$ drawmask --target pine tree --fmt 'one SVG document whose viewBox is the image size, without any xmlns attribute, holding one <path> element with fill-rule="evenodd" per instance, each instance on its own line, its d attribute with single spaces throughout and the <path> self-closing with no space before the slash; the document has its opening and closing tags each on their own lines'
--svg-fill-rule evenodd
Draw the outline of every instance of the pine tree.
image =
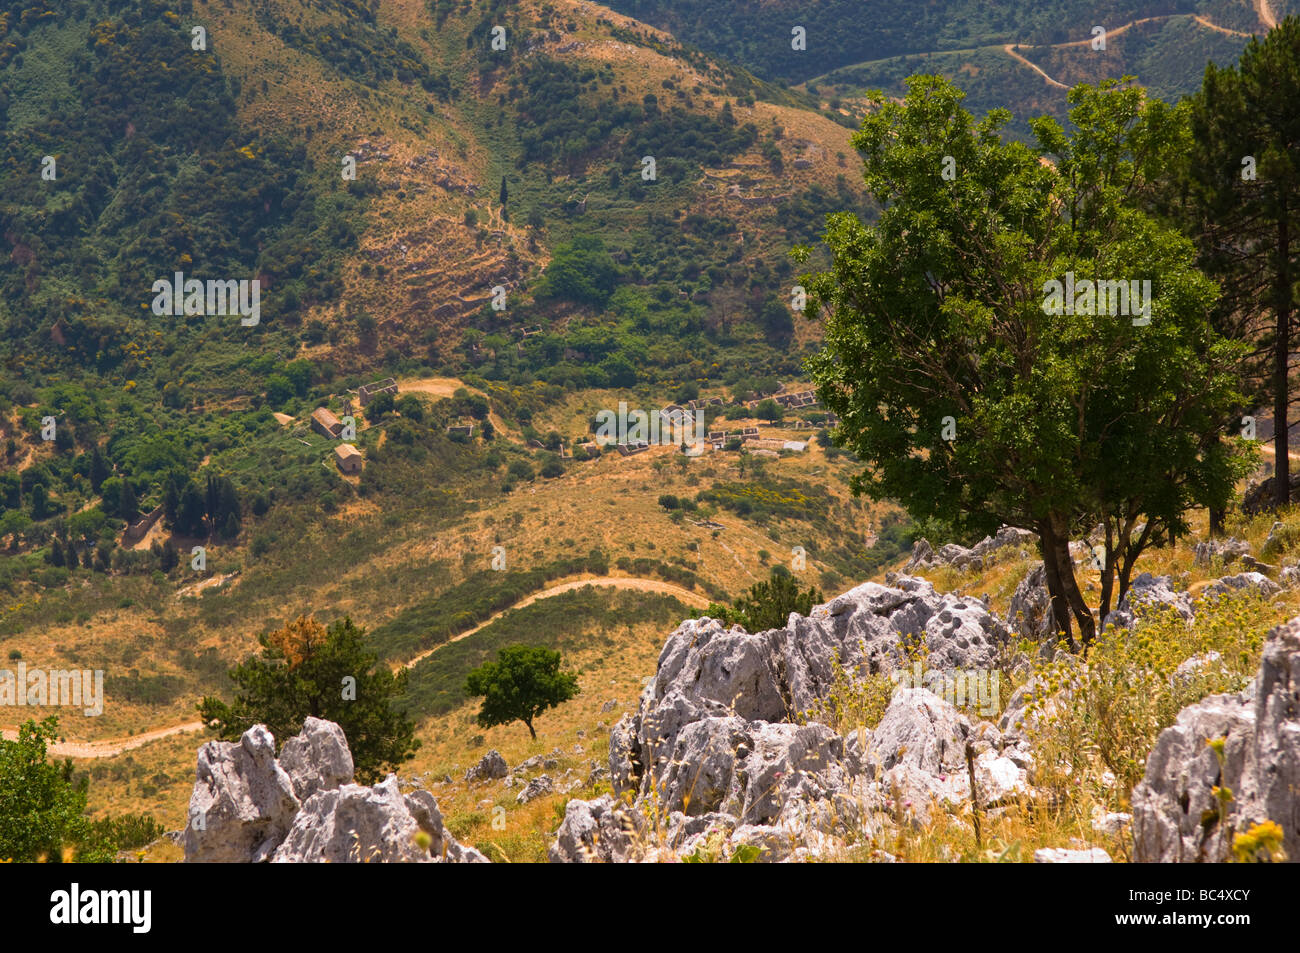
<svg viewBox="0 0 1300 953">
<path fill-rule="evenodd" d="M 123 478 L 120 484 L 119 511 L 120 516 L 129 524 L 134 523 L 140 515 L 138 499 L 129 479 Z"/>
<path fill-rule="evenodd" d="M 1208 65 L 1201 90 L 1190 99 L 1190 126 L 1180 174 L 1174 177 L 1184 200 L 1181 219 L 1198 243 L 1201 267 L 1219 282 L 1223 294 L 1214 313 L 1217 329 L 1226 336 L 1248 340 L 1257 346 L 1242 365 L 1256 401 L 1273 400 L 1275 455 L 1274 501 L 1280 506 L 1290 502 L 1290 466 L 1288 448 L 1291 337 L 1297 317 L 1293 289 L 1300 272 L 1300 111 L 1288 107 L 1300 98 L 1300 20 L 1288 17 L 1262 39 L 1251 39 L 1236 66 Z"/>
<path fill-rule="evenodd" d="M 98 446 L 92 450 L 90 466 L 90 479 L 93 490 L 98 493 L 103 483 L 107 479 L 111 472 Z"/>
</svg>

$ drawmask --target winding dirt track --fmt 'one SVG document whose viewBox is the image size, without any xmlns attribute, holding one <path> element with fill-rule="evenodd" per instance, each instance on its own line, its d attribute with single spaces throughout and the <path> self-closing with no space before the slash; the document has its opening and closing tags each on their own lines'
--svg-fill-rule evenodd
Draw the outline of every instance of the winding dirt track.
<svg viewBox="0 0 1300 953">
<path fill-rule="evenodd" d="M 1180 13 L 1151 16 L 1132 21 L 1107 32 L 1105 36 L 1108 40 L 1122 34 L 1131 28 L 1145 23 L 1185 17 L 1189 17 L 1202 27 L 1231 36 L 1248 38 L 1257 34 L 1233 30 L 1215 24 L 1202 15 Z M 1047 83 L 1055 87 L 1069 90 L 1069 86 L 1055 79 L 1034 63 L 1014 50 L 1017 44 L 1005 44 L 1000 48 L 1010 57 L 1039 74 Z M 1270 31 L 1278 23 L 1266 0 L 1254 0 L 1255 9 L 1262 24 Z M 1094 39 L 1090 37 L 1083 39 L 1048 45 L 1049 48 L 1058 49 L 1090 45 Z M 907 54 L 912 55 L 934 55 L 954 53 L 973 53 L 989 47 L 930 51 L 926 54 Z M 813 79 L 824 80 L 826 73 Z"/>
<path fill-rule="evenodd" d="M 151 730 L 124 738 L 85 742 L 56 742 L 50 745 L 47 750 L 50 755 L 61 758 L 97 758 L 112 757 L 141 746 L 152 741 L 182 733 L 201 731 L 204 726 L 199 720 L 178 725 Z M 15 740 L 19 737 L 17 729 L 2 729 L 0 733 L 5 740 Z"/>
<path fill-rule="evenodd" d="M 592 585 L 660 593 L 676 596 L 684 602 L 702 608 L 707 607 L 708 599 L 685 588 L 657 580 L 629 577 L 588 577 L 569 580 L 525 597 L 513 605 L 496 613 L 487 620 L 442 644 L 422 653 L 405 663 L 398 663 L 395 668 L 409 668 L 446 645 L 466 638 L 487 627 L 511 611 L 528 606 L 539 600 Z M 122 738 L 88 741 L 55 742 L 47 748 L 52 757 L 87 759 L 114 757 L 153 741 L 179 734 L 201 731 L 204 726 L 198 720 L 177 725 L 149 730 Z M 17 728 L 0 729 L 0 736 L 7 740 L 15 740 L 19 737 Z"/>
<path fill-rule="evenodd" d="M 508 613 L 527 606 L 541 599 L 589 586 L 600 586 L 660 593 L 676 596 L 684 602 L 705 609 L 709 603 L 708 599 L 690 590 L 663 581 L 631 577 L 588 577 L 567 581 L 528 596 L 511 606 L 496 613 L 483 622 L 464 632 L 417 655 L 405 663 L 396 663 L 395 669 L 410 668 L 447 645 L 465 639 L 492 624 Z"/>
<path fill-rule="evenodd" d="M 1028 67 L 1042 76 L 1047 83 L 1055 87 L 1068 90 L 1070 88 L 1065 84 L 1058 81 L 1049 75 L 1039 66 L 1015 51 L 1012 44 L 1007 44 L 1002 47 L 1005 53 L 1022 64 Z"/>
<path fill-rule="evenodd" d="M 1277 26 L 1277 20 L 1270 7 L 1267 0 L 1255 0 L 1254 5 L 1258 16 L 1261 22 L 1270 30 Z"/>
</svg>

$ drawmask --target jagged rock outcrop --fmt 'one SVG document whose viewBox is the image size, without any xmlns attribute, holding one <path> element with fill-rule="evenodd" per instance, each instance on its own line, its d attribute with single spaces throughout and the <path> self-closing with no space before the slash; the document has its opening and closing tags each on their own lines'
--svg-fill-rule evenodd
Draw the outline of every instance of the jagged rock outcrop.
<svg viewBox="0 0 1300 953">
<path fill-rule="evenodd" d="M 370 788 L 352 783 L 354 763 L 341 728 L 332 722 L 308 717 L 300 734 L 287 742 L 279 760 L 275 755 L 275 740 L 263 725 L 252 726 L 237 743 L 210 741 L 199 750 L 196 782 L 190 799 L 190 818 L 182 837 L 186 862 L 246 863 L 251 862 L 487 862 L 476 850 L 460 846 L 444 827 L 433 796 L 423 790 L 401 795 L 395 774 Z"/>
<path fill-rule="evenodd" d="M 186 862 L 241 863 L 266 861 L 288 832 L 301 803 L 294 793 L 293 779 L 276 760 L 274 739 L 264 725 L 251 727 L 238 742 L 209 741 L 198 752 L 196 780 L 189 804 L 188 820 L 182 838 Z"/>
<path fill-rule="evenodd" d="M 1194 566 L 1207 569 L 1215 558 L 1221 559 L 1225 567 L 1240 558 L 1250 554 L 1250 545 L 1244 541 L 1232 537 L 1224 539 L 1213 539 L 1197 543 L 1194 549 Z"/>
<path fill-rule="evenodd" d="M 686 620 L 669 638 L 661 654 L 658 672 L 644 693 L 638 710 L 621 721 L 611 733 L 611 775 L 616 789 L 648 794 L 653 787 L 662 792 L 674 759 L 697 754 L 722 783 L 731 764 L 726 751 L 755 750 L 756 730 L 750 723 L 790 723 L 815 706 L 834 684 L 833 660 L 838 657 L 846 668 L 863 673 L 891 672 L 907 661 L 907 646 L 924 643 L 928 651 L 927 665 L 931 670 L 992 669 L 1010 639 L 1005 626 L 980 602 L 937 593 L 926 581 L 905 576 L 893 587 L 868 582 L 814 609 L 808 618 L 792 614 L 786 628 L 755 634 L 708 619 Z M 760 732 L 763 741 L 777 743 L 773 734 Z M 824 743 L 824 758 L 836 756 Z"/>
<path fill-rule="evenodd" d="M 292 779 L 295 794 L 300 802 L 304 802 L 318 791 L 336 788 L 353 780 L 354 764 L 343 730 L 335 723 L 308 716 L 300 733 L 285 743 L 278 761 Z"/>
<path fill-rule="evenodd" d="M 549 775 L 543 774 L 528 781 L 516 797 L 517 803 L 523 805 L 554 790 L 554 781 Z"/>
<path fill-rule="evenodd" d="M 1248 516 L 1254 516 L 1261 512 L 1274 508 L 1274 488 L 1276 484 L 1276 475 L 1268 477 L 1259 483 L 1248 487 L 1243 496 L 1242 513 Z M 1289 499 L 1294 500 L 1300 497 L 1300 473 L 1293 470 L 1289 477 L 1290 494 Z"/>
<path fill-rule="evenodd" d="M 1161 732 L 1147 761 L 1145 777 L 1132 794 L 1134 859 L 1139 862 L 1218 862 L 1230 859 L 1234 836 L 1263 821 L 1273 821 L 1283 830 L 1283 847 L 1291 861 L 1300 861 L 1300 617 L 1270 631 L 1255 680 L 1244 693 L 1212 696 L 1182 710 L 1174 725 Z M 1232 796 L 1225 807 L 1213 793 L 1215 785 L 1229 790 Z M 1221 755 L 1206 742 L 1222 739 Z"/>
<path fill-rule="evenodd" d="M 914 546 L 912 555 L 905 567 L 905 571 L 921 568 L 932 568 L 936 566 L 950 566 L 957 569 L 981 571 L 994 563 L 1001 555 L 1000 551 L 1010 547 L 1025 549 L 1036 545 L 1036 535 L 1030 531 L 1004 526 L 994 536 L 985 538 L 970 548 L 953 543 L 942 546 L 936 553 L 926 539 L 918 539 Z"/>
<path fill-rule="evenodd" d="M 655 677 L 648 683 L 637 709 L 611 729 L 609 772 L 615 794 L 631 794 L 637 810 L 660 815 L 659 840 L 653 851 L 629 854 L 611 846 L 595 849 L 595 859 L 652 859 L 661 847 L 684 854 L 724 839 L 726 852 L 744 844 L 761 847 L 763 860 L 792 860 L 836 853 L 848 828 L 879 822 L 889 790 L 910 786 L 919 812 L 931 799 L 953 803 L 970 795 L 965 759 L 966 737 L 975 738 L 976 782 L 982 802 L 993 805 L 1026 790 L 1023 755 L 1018 763 L 1001 750 L 1007 746 L 991 723 L 973 724 L 947 701 L 921 688 L 899 690 L 878 732 L 852 732 L 847 741 L 825 725 L 802 720 L 835 685 L 834 659 L 860 674 L 892 673 L 909 664 L 908 647 L 925 644 L 930 671 L 992 670 L 1009 645 L 1010 634 L 983 602 L 937 593 L 926 581 L 904 576 L 890 585 L 866 583 L 812 610 L 808 617 L 792 614 L 785 628 L 755 634 L 705 618 L 685 621 L 666 641 Z M 589 833 L 609 824 L 610 804 L 590 802 L 570 809 L 550 857 L 571 860 Z M 931 749 L 902 739 L 912 735 L 949 739 L 961 772 L 922 753 Z M 889 761 L 910 743 L 914 752 L 904 765 Z"/>
<path fill-rule="evenodd" d="M 470 783 L 478 781 L 485 781 L 505 778 L 509 772 L 508 765 L 504 758 L 496 749 L 488 751 L 477 764 L 469 769 L 465 776 L 465 781 Z"/>
<path fill-rule="evenodd" d="M 371 787 L 352 784 L 317 792 L 301 807 L 288 834 L 271 859 L 275 863 L 348 863 L 487 862 L 477 850 L 460 846 L 445 830 L 436 802 L 428 792 L 419 791 L 403 796 L 395 775 Z M 419 834 L 427 835 L 427 844 L 420 844 Z"/>
<path fill-rule="evenodd" d="M 1281 587 L 1259 572 L 1245 572 L 1236 575 L 1223 577 L 1206 587 L 1202 594 L 1203 600 L 1245 591 L 1254 593 L 1267 598 L 1281 591 Z"/>
<path fill-rule="evenodd" d="M 1112 863 L 1111 858 L 1104 849 L 1095 847 L 1084 849 L 1045 848 L 1035 850 L 1033 857 L 1033 863 L 1071 864 Z"/>
<path fill-rule="evenodd" d="M 607 795 L 591 801 L 571 800 L 567 805 L 564 819 L 557 832 L 556 841 L 547 853 L 550 862 L 578 863 L 621 863 L 639 859 L 645 847 L 641 834 L 643 819 L 637 811 L 629 809 L 623 802 Z"/>
<path fill-rule="evenodd" d="M 1042 562 L 1037 562 L 1017 586 L 1008 607 L 1008 619 L 1010 624 L 1022 638 L 1040 642 L 1053 642 L 1056 634 L 1056 626 L 1049 593 L 1047 588 L 1045 570 Z"/>
<path fill-rule="evenodd" d="M 1027 770 L 1033 760 L 1019 739 L 1005 738 L 992 724 L 971 721 L 950 703 L 921 688 L 897 691 L 880 723 L 866 741 L 860 733 L 850 735 L 846 742 L 850 758 L 868 777 L 878 780 L 882 791 L 892 799 L 908 802 L 922 814 L 928 804 L 962 804 L 971 802 L 970 767 L 974 767 L 977 800 L 982 808 L 998 806 L 1030 793 Z M 972 766 L 967 764 L 967 745 L 971 748 Z"/>
<path fill-rule="evenodd" d="M 1132 628 L 1137 621 L 1140 613 L 1139 607 L 1145 607 L 1148 612 L 1160 612 L 1162 608 L 1174 611 L 1189 624 L 1195 619 L 1190 594 L 1174 590 L 1171 576 L 1155 576 L 1149 573 L 1142 573 L 1132 581 L 1129 588 L 1115 610 L 1108 615 L 1105 621 L 1106 627 Z"/>
</svg>

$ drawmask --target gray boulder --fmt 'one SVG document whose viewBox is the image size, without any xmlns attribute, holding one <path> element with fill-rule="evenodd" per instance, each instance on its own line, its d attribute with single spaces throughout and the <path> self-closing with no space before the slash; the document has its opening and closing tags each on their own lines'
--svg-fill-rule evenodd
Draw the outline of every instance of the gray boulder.
<svg viewBox="0 0 1300 953">
<path fill-rule="evenodd" d="M 1200 568 L 1208 568 L 1214 559 L 1221 559 L 1225 566 L 1238 559 L 1250 553 L 1250 545 L 1244 541 L 1234 538 L 1212 539 L 1196 544 L 1194 551 L 1193 565 Z"/>
<path fill-rule="evenodd" d="M 868 582 L 814 609 L 808 617 L 792 614 L 786 628 L 755 634 L 708 619 L 685 620 L 669 638 L 661 654 L 658 671 L 644 693 L 637 711 L 619 723 L 611 733 L 611 776 L 616 791 L 630 790 L 646 796 L 667 765 L 686 751 L 709 756 L 711 766 L 731 742 L 721 735 L 747 731 L 749 722 L 795 722 L 826 696 L 835 681 L 833 661 L 837 656 L 846 669 L 863 674 L 894 671 L 908 660 L 908 646 L 926 645 L 930 670 L 992 669 L 1010 641 L 1009 632 L 981 601 L 940 594 L 925 580 L 902 576 L 893 587 Z M 705 733 L 717 747 L 707 747 L 697 732 L 684 749 L 676 739 L 688 725 L 713 718 Z"/>
<path fill-rule="evenodd" d="M 994 536 L 985 538 L 970 548 L 953 543 L 945 544 L 936 553 L 925 538 L 917 540 L 904 571 L 941 566 L 950 566 L 962 571 L 979 571 L 996 562 L 1004 550 L 1011 548 L 1021 549 L 1035 545 L 1037 537 L 1030 531 L 1004 526 Z"/>
<path fill-rule="evenodd" d="M 1173 725 L 1161 732 L 1148 759 L 1144 779 L 1132 792 L 1134 859 L 1139 862 L 1220 862 L 1230 859 L 1234 836 L 1265 820 L 1280 825 L 1288 858 L 1300 861 L 1300 621 L 1299 617 L 1274 629 L 1267 638 L 1256 678 L 1248 690 L 1240 694 L 1211 696 L 1181 711 Z M 1232 792 L 1225 809 L 1211 792 L 1216 785 Z M 1222 740 L 1222 763 L 1207 741 Z"/>
<path fill-rule="evenodd" d="M 1212 599 L 1231 594 L 1246 592 L 1255 593 L 1264 597 L 1269 597 L 1281 591 L 1281 587 L 1259 572 L 1245 572 L 1235 575 L 1221 578 L 1203 590 L 1201 599 Z"/>
<path fill-rule="evenodd" d="M 554 791 L 554 781 L 549 775 L 543 774 L 528 781 L 516 797 L 516 802 L 522 805 Z"/>
<path fill-rule="evenodd" d="M 1189 624 L 1194 620 L 1194 614 L 1191 599 L 1187 592 L 1175 592 L 1171 576 L 1154 576 L 1149 573 L 1141 573 L 1131 584 L 1118 606 L 1105 620 L 1106 628 L 1133 628 L 1140 614 L 1164 611 L 1173 611 Z"/>
<path fill-rule="evenodd" d="M 353 780 L 354 770 L 353 760 L 342 729 L 335 723 L 308 716 L 300 734 L 286 742 L 280 754 L 279 762 L 292 779 L 295 795 L 303 803 L 317 791 L 336 788 Z"/>
<path fill-rule="evenodd" d="M 1039 561 L 1026 575 L 1017 586 L 1008 607 L 1008 620 L 1021 637 L 1038 642 L 1049 642 L 1055 640 L 1056 628 L 1049 592 L 1046 585 L 1044 565 Z"/>
<path fill-rule="evenodd" d="M 1057 848 L 1042 848 L 1035 850 L 1033 857 L 1033 863 L 1080 864 L 1101 863 L 1108 864 L 1113 862 L 1104 849 L 1094 847 L 1080 850 Z"/>
<path fill-rule="evenodd" d="M 462 848 L 445 830 L 434 799 L 424 791 L 403 797 L 393 774 L 372 787 L 350 784 L 316 793 L 298 812 L 291 830 L 272 858 L 273 863 L 478 862 L 487 860 L 472 848 Z M 417 837 L 422 833 L 428 836 L 427 846 L 422 846 Z"/>
<path fill-rule="evenodd" d="M 419 861 L 486 862 L 478 851 L 460 846 L 444 827 L 435 799 L 425 790 L 402 795 L 395 775 L 370 788 L 352 783 L 354 763 L 341 728 L 331 722 L 308 717 L 300 734 L 285 743 L 280 760 L 275 759 L 275 740 L 263 725 L 253 726 L 238 743 L 210 742 L 199 751 L 197 777 L 190 801 L 191 821 L 182 836 L 186 862 L 300 862 Z"/>
<path fill-rule="evenodd" d="M 590 801 L 572 800 L 566 805 L 565 816 L 557 832 L 556 840 L 548 852 L 548 860 L 555 863 L 624 863 L 637 859 L 644 845 L 641 836 L 643 822 L 639 812 L 628 808 L 623 802 L 608 795 Z"/>
<path fill-rule="evenodd" d="M 469 769 L 465 776 L 465 781 L 469 783 L 505 778 L 509 772 L 508 766 L 504 758 L 496 749 L 488 751 L 477 764 Z"/>
<path fill-rule="evenodd" d="M 195 785 L 189 803 L 189 819 L 182 838 L 186 862 L 237 863 L 259 862 L 267 859 L 288 832 L 299 807 L 292 778 L 276 760 L 274 738 L 265 727 L 257 724 L 244 733 L 239 742 L 210 741 L 199 750 Z"/>
</svg>

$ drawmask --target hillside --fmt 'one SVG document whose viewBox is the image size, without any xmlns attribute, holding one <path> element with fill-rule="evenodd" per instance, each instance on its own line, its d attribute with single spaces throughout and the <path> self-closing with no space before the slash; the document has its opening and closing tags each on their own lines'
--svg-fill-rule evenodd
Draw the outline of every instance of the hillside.
<svg viewBox="0 0 1300 953">
<path fill-rule="evenodd" d="M 130 9 L 92 0 L 60 5 L 6 2 L 0 104 L 6 111 L 0 315 L 0 646 L 12 664 L 104 668 L 110 703 L 101 717 L 61 722 L 68 754 L 107 754 L 93 769 L 124 783 L 92 786 L 112 803 L 170 818 L 188 763 L 197 700 L 227 691 L 226 669 L 254 649 L 257 635 L 303 613 L 365 625 L 379 657 L 395 666 L 439 648 L 413 670 L 413 714 L 422 719 L 463 705 L 462 676 L 504 638 L 490 631 L 438 648 L 531 596 L 584 579 L 623 578 L 698 605 L 731 597 L 802 551 L 812 578 L 828 589 L 894 556 L 911 541 L 895 511 L 854 499 L 846 488 L 852 457 L 830 447 L 827 416 L 815 404 L 758 419 L 757 397 L 806 390 L 798 372 L 817 330 L 789 309 L 790 246 L 814 238 L 825 210 L 864 206 L 845 126 L 820 114 L 808 99 L 720 63 L 626 17 L 576 4 L 149 3 Z M 663 446 L 635 456 L 581 452 L 599 409 L 656 408 L 709 397 L 709 426 L 805 450 L 716 451 L 688 461 Z M 154 280 L 196 277 L 260 281 L 260 321 L 249 327 L 230 315 L 154 313 Z M 310 415 L 320 405 L 355 417 L 363 471 L 344 475 Z M 591 616 L 632 617 L 643 602 L 667 625 L 664 595 L 599 589 L 583 598 Z M 392 375 L 397 405 L 359 407 L 359 386 Z M 493 57 L 489 27 L 500 18 L 510 41 Z M 555 627 L 544 638 L 579 649 L 588 643 Z M 505 312 L 490 307 L 496 285 L 508 292 Z M 655 157 L 655 179 L 641 178 L 646 155 Z"/>
<path fill-rule="evenodd" d="M 1207 60 L 1227 62 L 1300 0 L 851 2 L 612 0 L 0 0 L 0 667 L 104 674 L 102 714 L 46 703 L 0 707 L 7 742 L 31 719 L 59 716 L 47 754 L 71 760 L 92 817 L 141 860 L 252 859 L 189 826 L 198 751 L 218 730 L 199 703 L 235 694 L 233 668 L 298 619 L 357 625 L 368 671 L 405 685 L 391 710 L 411 719 L 420 748 L 376 798 L 463 860 L 587 860 L 583 830 L 653 821 L 629 844 L 608 836 L 599 860 L 766 859 L 1031 861 L 1038 849 L 1103 848 L 1113 860 L 1170 859 L 1096 817 L 1165 818 L 1159 777 L 1138 794 L 1149 754 L 1185 708 L 1247 688 L 1272 658 L 1269 633 L 1300 610 L 1300 513 L 1228 510 L 1228 542 L 1210 535 L 1208 512 L 1167 502 L 1255 485 L 1271 471 L 1228 468 L 1247 438 L 1186 444 L 1224 466 L 1140 510 L 1171 542 L 1142 551 L 1122 613 L 1138 637 L 1103 633 L 1083 662 L 1051 645 L 1037 545 L 1019 529 L 1011 543 L 903 512 L 905 493 L 865 494 L 864 460 L 883 447 L 908 464 L 967 453 L 971 430 L 921 445 L 948 406 L 934 389 L 893 414 L 852 405 L 827 368 L 879 358 L 883 377 L 909 373 L 877 340 L 840 328 L 850 347 L 831 360 L 828 312 L 807 313 L 801 275 L 843 265 L 820 240 L 833 211 L 881 222 L 894 205 L 869 198 L 856 138 L 873 88 L 895 99 L 918 70 L 953 76 L 974 112 L 1010 108 L 1009 138 L 1024 138 L 1030 115 L 1065 117 L 1067 87 L 1131 73 L 1169 101 L 1198 88 Z M 884 787 L 894 730 L 892 670 L 921 661 L 913 637 L 933 621 L 935 655 L 996 677 L 996 711 L 981 720 L 930 708 L 946 744 L 978 722 L 983 770 L 1015 782 L 982 806 L 948 780 L 971 764 L 907 765 Z M 467 674 L 517 644 L 560 651 L 580 694 L 538 716 L 536 739 L 516 723 L 483 728 Z M 926 205 L 879 258 L 910 263 L 925 280 L 889 296 L 908 319 L 931 304 L 923 229 L 958 222 L 947 197 L 986 203 L 1020 181 L 972 161 L 988 188 L 917 180 Z M 301 829 L 334 821 L 310 796 L 348 784 L 352 768 L 282 793 L 281 860 L 334 858 Z M 994 303 L 932 323 L 892 322 L 922 350 L 973 350 L 1003 316 Z M 733 630 L 751 587 L 788 581 L 816 607 Z M 1092 610 L 1103 584 L 1080 538 L 1100 504 L 1079 489 L 1079 513 L 1058 536 Z M 1119 387 L 1123 364 L 1086 365 L 1090 331 L 1079 321 L 1078 340 L 1011 333 L 1015 346 L 1049 337 L 1062 360 L 1042 363 Z M 685 777 L 725 735 L 732 771 L 695 802 L 723 828 L 695 829 Z M 230 739 L 198 756 L 199 800 L 249 780 Z M 1003 430 L 1054 498 L 1070 489 L 1036 447 L 1029 398 Z M 842 806 L 862 794 L 860 825 L 777 846 L 772 830 Z M 1022 207 L 1054 216 L 1056 164 L 1016 146 L 1014 172 L 1043 190 Z M 998 352 L 964 362 L 953 389 L 991 400 L 979 376 L 1015 362 Z M 1091 406 L 1123 419 L 1125 440 L 1158 458 L 1125 398 Z M 847 450 L 842 435 L 878 415 L 897 431 Z M 1067 382 L 1049 379 L 1053 407 L 1092 427 Z M 338 730 L 316 724 L 303 737 L 343 763 Z M 1185 427 L 1220 427 L 1231 397 L 1220 384 L 1212 407 Z M 795 765 L 803 748 L 837 767 L 828 775 Z M 245 747 L 294 765 L 257 731 Z M 703 649 L 713 641 L 736 653 L 714 668 Z M 1106 51 L 1090 49 L 1092 23 L 1109 25 Z M 992 477 L 952 492 L 988 500 Z M 1016 292 L 1038 330 L 1047 308 Z M 791 24 L 807 27 L 808 50 L 790 49 Z M 919 497 L 938 484 L 917 465 Z"/>
</svg>

